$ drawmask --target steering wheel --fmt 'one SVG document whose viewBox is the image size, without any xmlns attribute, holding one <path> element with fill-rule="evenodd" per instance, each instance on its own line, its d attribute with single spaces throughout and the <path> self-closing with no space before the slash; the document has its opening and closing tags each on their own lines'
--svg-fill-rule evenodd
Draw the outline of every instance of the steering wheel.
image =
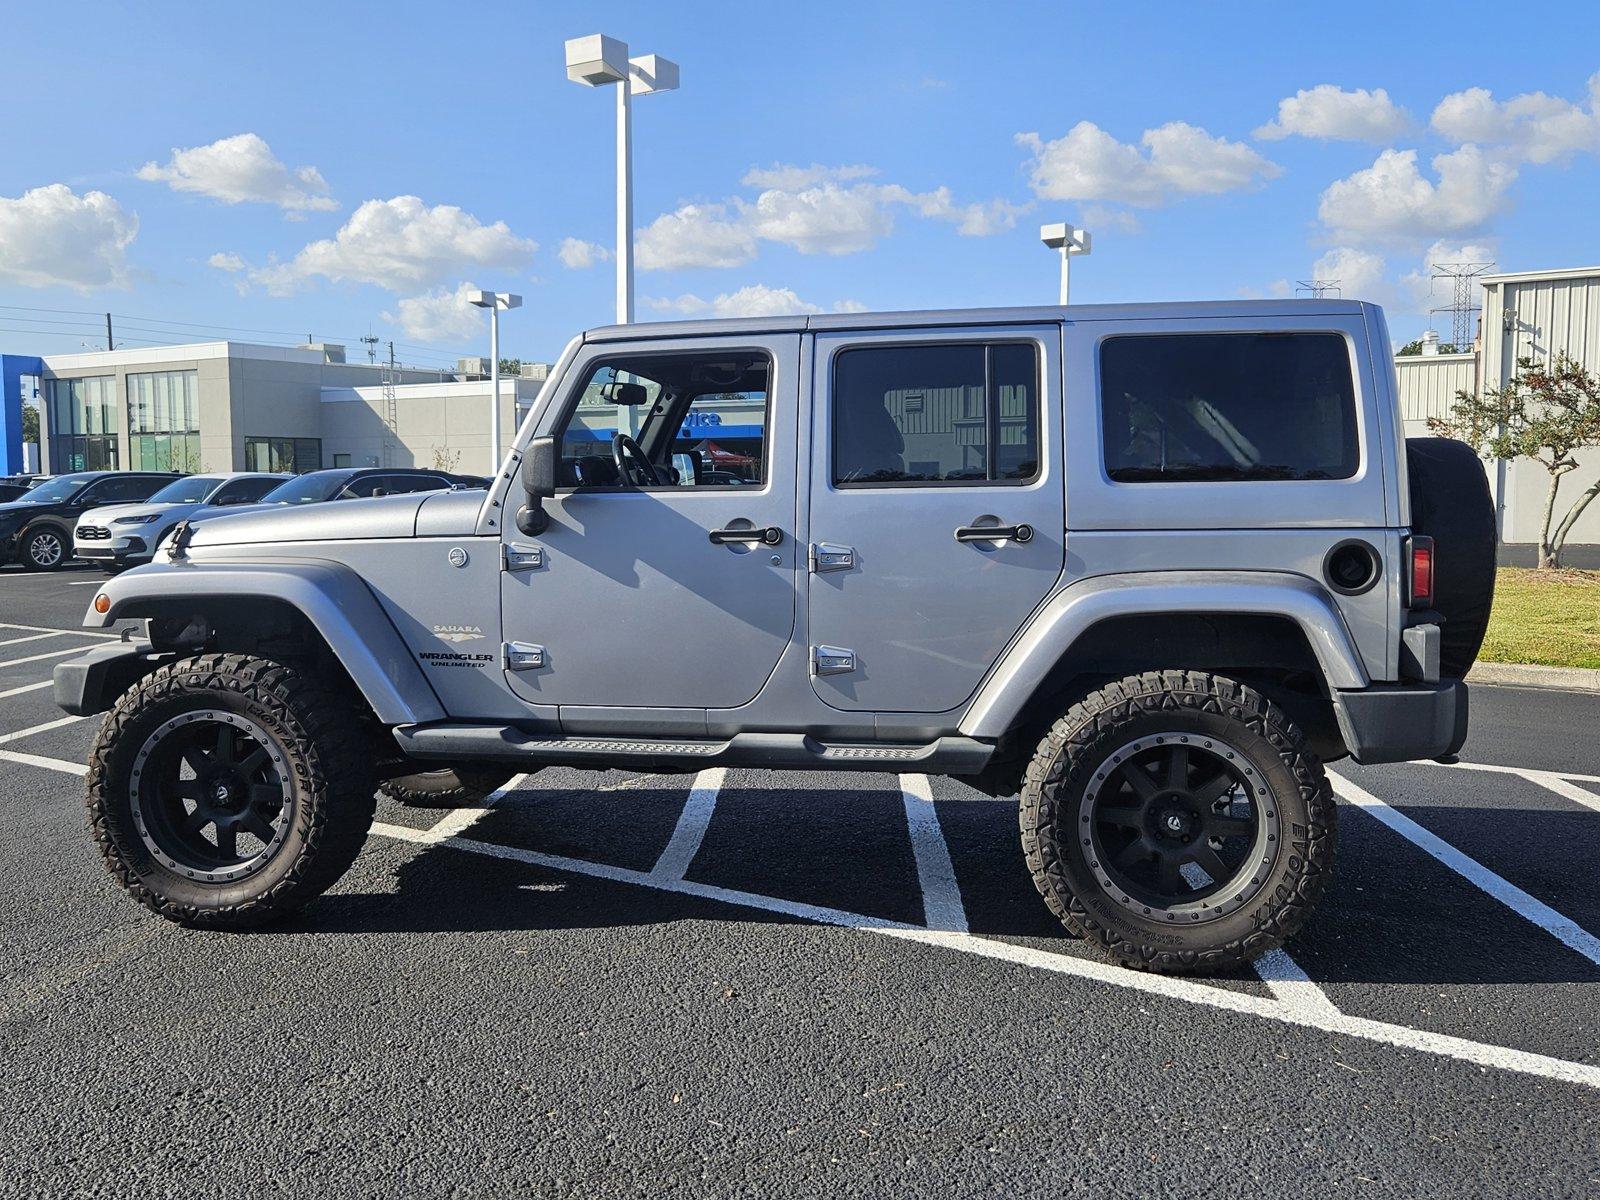
<svg viewBox="0 0 1600 1200">
<path fill-rule="evenodd" d="M 660 475 L 637 442 L 630 436 L 620 432 L 614 435 L 612 442 L 612 456 L 621 480 L 633 486 L 660 486 L 661 480 Z"/>
</svg>

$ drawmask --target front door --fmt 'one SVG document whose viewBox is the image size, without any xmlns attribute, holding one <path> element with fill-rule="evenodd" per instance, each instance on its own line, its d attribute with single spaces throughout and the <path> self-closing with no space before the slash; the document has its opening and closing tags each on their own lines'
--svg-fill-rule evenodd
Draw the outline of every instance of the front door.
<svg viewBox="0 0 1600 1200">
<path fill-rule="evenodd" d="M 701 709 L 739 706 L 754 698 L 771 674 L 791 635 L 796 615 L 797 569 L 805 554 L 795 543 L 799 334 L 701 338 L 584 347 L 561 382 L 563 391 L 541 416 L 535 432 L 560 436 L 560 489 L 545 506 L 550 527 L 536 538 L 519 535 L 507 522 L 507 567 L 502 573 L 502 606 L 510 687 L 525 700 L 542 705 Z"/>
<path fill-rule="evenodd" d="M 962 704 L 1063 572 L 1065 523 L 1060 424 L 1060 330 L 1053 325 L 1013 328 L 816 336 L 810 512 L 811 567 L 808 598 L 814 688 L 829 705 L 850 710 L 944 712 Z"/>
</svg>

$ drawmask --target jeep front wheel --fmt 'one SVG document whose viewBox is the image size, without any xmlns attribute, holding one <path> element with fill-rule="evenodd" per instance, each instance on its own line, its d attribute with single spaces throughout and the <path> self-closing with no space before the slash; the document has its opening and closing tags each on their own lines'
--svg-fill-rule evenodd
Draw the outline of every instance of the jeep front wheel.
<svg viewBox="0 0 1600 1200">
<path fill-rule="evenodd" d="M 105 719 L 88 764 L 87 797 L 91 831 L 111 874 L 137 901 L 170 920 L 193 926 L 241 928 L 264 924 L 305 904 L 334 883 L 354 861 L 374 814 L 371 754 L 346 704 L 316 680 L 274 661 L 236 654 L 209 654 L 162 666 L 125 693 Z"/>
<path fill-rule="evenodd" d="M 1229 679 L 1198 672 L 1151 672 L 1109 684 L 1072 707 L 1042 741 L 1026 773 L 1021 806 L 1022 841 L 1035 884 L 1058 919 L 1126 966 L 1168 972 L 1213 971 L 1244 964 L 1281 945 L 1302 925 L 1324 889 L 1334 860 L 1336 806 L 1320 763 L 1284 713 L 1250 688 Z"/>
</svg>

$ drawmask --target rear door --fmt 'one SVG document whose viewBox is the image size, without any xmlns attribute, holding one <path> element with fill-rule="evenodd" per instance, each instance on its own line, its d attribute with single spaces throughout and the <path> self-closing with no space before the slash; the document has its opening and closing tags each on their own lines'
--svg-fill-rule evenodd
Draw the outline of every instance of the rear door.
<svg viewBox="0 0 1600 1200">
<path fill-rule="evenodd" d="M 815 690 L 829 705 L 848 710 L 939 712 L 954 709 L 969 697 L 998 655 L 1059 579 L 1063 569 L 1065 520 L 1060 428 L 1061 330 L 1053 324 L 1000 328 L 816 335 L 810 506 L 809 614 Z"/>
</svg>

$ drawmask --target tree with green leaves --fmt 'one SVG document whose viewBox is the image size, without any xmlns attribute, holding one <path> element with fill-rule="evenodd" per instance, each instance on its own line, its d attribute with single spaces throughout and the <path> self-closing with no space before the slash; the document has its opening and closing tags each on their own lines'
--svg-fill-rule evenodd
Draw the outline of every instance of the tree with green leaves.
<svg viewBox="0 0 1600 1200">
<path fill-rule="evenodd" d="M 1577 452 L 1600 445 L 1600 382 L 1572 357 L 1560 352 L 1546 363 L 1519 357 L 1517 374 L 1503 387 L 1486 387 L 1481 394 L 1461 390 L 1447 416 L 1427 420 L 1433 432 L 1467 442 L 1486 457 L 1506 459 L 1529 458 L 1543 466 L 1549 477 L 1540 530 L 1538 565 L 1542 568 L 1559 568 L 1562 549 L 1575 523 L 1600 491 L 1600 473 L 1568 506 L 1557 521 L 1558 497 L 1563 478 L 1579 468 Z"/>
<path fill-rule="evenodd" d="M 31 404 L 23 404 L 22 409 L 22 421 L 21 442 L 38 444 L 40 440 L 40 417 L 38 408 Z"/>
<path fill-rule="evenodd" d="M 1414 356 L 1421 356 L 1423 352 L 1423 339 L 1417 338 L 1403 345 L 1396 353 L 1399 357 Z M 1463 352 L 1453 343 L 1441 343 L 1438 347 L 1438 354 L 1453 354 Z"/>
</svg>

